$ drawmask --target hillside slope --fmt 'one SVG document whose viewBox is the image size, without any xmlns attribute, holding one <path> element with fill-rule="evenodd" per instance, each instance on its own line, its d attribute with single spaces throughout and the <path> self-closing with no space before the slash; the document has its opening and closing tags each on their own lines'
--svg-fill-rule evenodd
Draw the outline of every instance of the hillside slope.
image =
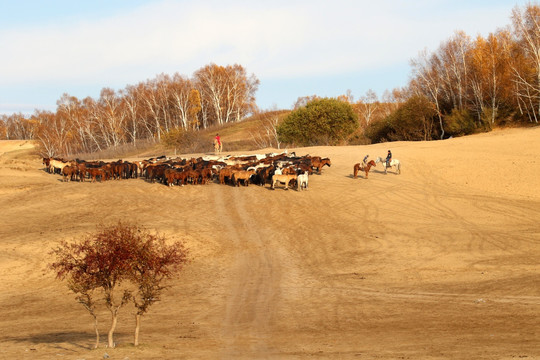
<svg viewBox="0 0 540 360">
<path fill-rule="evenodd" d="M 39 157 L 31 149 L 21 150 L 19 144 L 0 144 L 0 281 L 2 288 L 0 292 L 0 358 L 21 359 L 102 359 L 106 353 L 111 359 L 298 359 L 308 358 L 508 359 L 540 357 L 537 317 L 540 312 L 539 259 L 540 253 L 540 187 L 536 186 L 540 171 L 536 157 L 540 152 L 540 128 L 506 130 L 434 142 L 402 142 L 364 146 L 287 149 L 298 153 L 331 157 L 332 165 L 310 179 L 310 189 L 303 192 L 254 186 L 236 188 L 215 183 L 202 186 L 169 187 L 136 179 L 91 183 L 63 182 L 59 176 L 46 173 Z M 143 318 L 138 349 L 133 347 L 134 308 L 130 305 L 122 309 L 115 338 L 117 348 L 91 350 L 94 338 L 92 318 L 67 289 L 47 268 L 50 250 L 61 241 L 78 239 L 101 223 L 113 223 L 119 220 L 128 220 L 158 231 L 173 240 L 183 240 L 191 252 L 192 262 Z M 401 176 L 375 167 L 367 179 L 352 177 L 353 165 L 366 155 L 383 157 L 388 147 L 403 164 Z M 104 338 L 111 318 L 105 310 L 99 312 L 99 330 Z"/>
</svg>

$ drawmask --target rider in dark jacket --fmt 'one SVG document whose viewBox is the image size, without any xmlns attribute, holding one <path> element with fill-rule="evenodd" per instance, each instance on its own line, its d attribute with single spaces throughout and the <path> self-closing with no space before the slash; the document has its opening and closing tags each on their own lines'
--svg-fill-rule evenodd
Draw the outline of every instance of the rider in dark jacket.
<svg viewBox="0 0 540 360">
<path fill-rule="evenodd" d="M 390 150 L 388 150 L 388 153 L 386 159 L 387 167 L 391 166 L 390 165 L 390 162 L 392 158 L 392 154 Z"/>
</svg>

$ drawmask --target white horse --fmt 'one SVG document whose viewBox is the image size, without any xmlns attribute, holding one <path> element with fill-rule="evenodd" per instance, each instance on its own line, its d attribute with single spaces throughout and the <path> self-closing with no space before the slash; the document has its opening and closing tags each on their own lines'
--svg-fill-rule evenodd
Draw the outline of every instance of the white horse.
<svg viewBox="0 0 540 360">
<path fill-rule="evenodd" d="M 400 160 L 394 159 L 391 160 L 389 166 L 386 161 L 386 160 L 379 156 L 376 160 L 375 162 L 377 163 L 381 163 L 384 169 L 386 175 L 388 168 L 395 167 L 395 170 L 397 174 L 400 174 L 401 172 Z"/>
<path fill-rule="evenodd" d="M 49 171 L 50 173 L 54 173 L 55 171 L 55 169 L 58 169 L 62 174 L 62 170 L 67 166 L 71 164 L 70 163 L 61 161 L 60 160 L 50 159 L 49 167 Z"/>
<path fill-rule="evenodd" d="M 303 189 L 307 190 L 308 188 L 308 180 L 309 176 L 307 172 L 303 173 L 305 174 L 301 174 L 297 176 L 297 184 L 298 190 L 302 190 Z"/>
</svg>

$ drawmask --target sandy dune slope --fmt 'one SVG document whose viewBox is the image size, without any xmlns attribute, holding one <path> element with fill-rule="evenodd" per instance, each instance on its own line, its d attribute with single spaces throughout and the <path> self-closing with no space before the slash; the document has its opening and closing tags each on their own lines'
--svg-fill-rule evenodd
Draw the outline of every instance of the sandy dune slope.
<svg viewBox="0 0 540 360">
<path fill-rule="evenodd" d="M 540 128 L 505 130 L 436 142 L 402 142 L 365 146 L 288 149 L 303 154 L 331 157 L 332 166 L 311 177 L 308 192 L 257 187 L 237 188 L 216 184 L 170 188 L 136 179 L 93 183 L 62 183 L 60 176 L 48 174 L 28 142 L 0 142 L 0 359 L 102 359 L 106 353 L 112 359 L 491 359 L 540 358 L 540 165 Z M 113 223 L 120 219 L 133 221 L 163 233 L 172 240 L 184 240 L 193 260 L 143 319 L 139 347 L 132 347 L 133 306 L 122 308 L 114 349 L 104 348 L 110 318 L 106 311 L 100 312 L 101 348 L 91 351 L 94 338 L 92 318 L 47 268 L 50 249 L 62 240 L 71 240 L 95 229 L 98 223 Z M 383 157 L 389 147 L 402 164 L 402 174 L 382 173 L 379 165 L 366 178 L 352 179 L 353 165 L 366 155 Z"/>
</svg>

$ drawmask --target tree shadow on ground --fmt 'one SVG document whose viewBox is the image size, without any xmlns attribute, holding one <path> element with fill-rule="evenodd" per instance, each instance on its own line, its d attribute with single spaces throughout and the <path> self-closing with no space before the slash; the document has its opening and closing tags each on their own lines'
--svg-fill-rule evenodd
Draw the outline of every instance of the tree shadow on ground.
<svg viewBox="0 0 540 360">
<path fill-rule="evenodd" d="M 39 344 L 47 344 L 59 349 L 68 350 L 61 344 L 66 343 L 81 349 L 92 350 L 95 343 L 95 333 L 91 332 L 85 332 L 75 331 L 73 332 L 51 332 L 47 333 L 31 334 L 23 336 L 12 336 L 14 337 L 4 336 L 0 337 L 0 344 L 7 342 Z M 120 333 L 115 333 L 115 339 L 117 344 L 123 342 L 130 334 Z M 107 340 L 107 334 L 100 334 L 100 344 L 106 344 Z"/>
</svg>

